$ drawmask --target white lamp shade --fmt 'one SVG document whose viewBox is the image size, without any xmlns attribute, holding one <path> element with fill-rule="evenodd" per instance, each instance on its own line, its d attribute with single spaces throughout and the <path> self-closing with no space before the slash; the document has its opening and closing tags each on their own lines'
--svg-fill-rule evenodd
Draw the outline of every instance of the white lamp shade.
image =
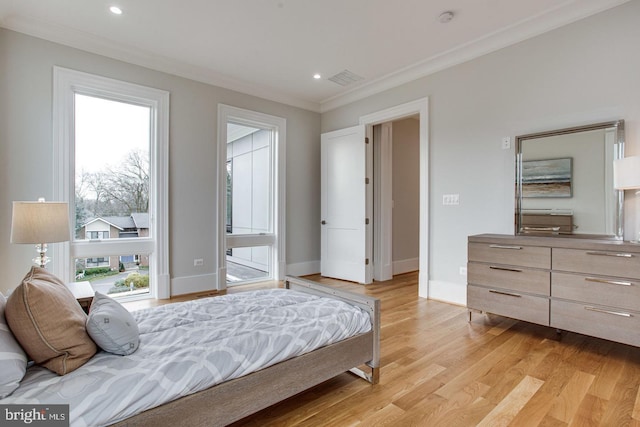
<svg viewBox="0 0 640 427">
<path fill-rule="evenodd" d="M 31 243 L 35 244 L 61 242 L 70 240 L 69 214 L 68 202 L 17 202 L 13 201 L 13 207 L 11 237 L 11 243 Z"/>
<path fill-rule="evenodd" d="M 627 157 L 620 159 L 614 161 L 614 188 L 619 190 L 640 189 L 640 156 L 633 157 Z"/>
</svg>

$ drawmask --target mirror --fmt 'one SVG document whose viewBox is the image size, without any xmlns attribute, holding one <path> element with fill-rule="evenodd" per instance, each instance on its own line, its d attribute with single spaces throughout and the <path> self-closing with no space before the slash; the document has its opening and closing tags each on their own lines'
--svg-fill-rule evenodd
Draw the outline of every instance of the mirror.
<svg viewBox="0 0 640 427">
<path fill-rule="evenodd" d="M 578 237 L 623 239 L 622 211 L 624 192 L 613 188 L 613 160 L 624 157 L 624 120 L 609 122 L 524 135 L 516 137 L 516 194 L 515 231 L 519 235 L 572 236 Z"/>
</svg>

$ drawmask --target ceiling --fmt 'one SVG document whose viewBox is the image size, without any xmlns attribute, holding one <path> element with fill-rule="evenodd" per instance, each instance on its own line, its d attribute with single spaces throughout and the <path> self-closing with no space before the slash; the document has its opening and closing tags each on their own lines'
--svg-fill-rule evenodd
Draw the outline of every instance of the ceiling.
<svg viewBox="0 0 640 427">
<path fill-rule="evenodd" d="M 158 70 L 319 112 L 325 111 L 496 50 L 626 2 L 627 0 L 186 0 L 0 0 L 0 26 L 74 47 Z M 327 79 L 346 70 L 363 79 L 344 87 Z M 454 19 L 448 23 L 439 23 L 438 16 L 446 11 L 454 12 Z M 124 13 L 118 16 L 108 12 L 111 5 L 118 5 Z M 322 77 L 316 81 L 312 76 L 319 72 Z"/>
</svg>

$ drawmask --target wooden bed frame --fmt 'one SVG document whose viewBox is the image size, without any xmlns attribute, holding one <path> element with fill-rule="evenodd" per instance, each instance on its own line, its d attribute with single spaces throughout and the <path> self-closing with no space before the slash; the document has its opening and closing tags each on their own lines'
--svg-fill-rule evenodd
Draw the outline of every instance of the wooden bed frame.
<svg viewBox="0 0 640 427">
<path fill-rule="evenodd" d="M 165 425 L 212 426 L 225 426 L 308 389 L 340 374 L 349 371 L 374 384 L 378 383 L 379 377 L 380 343 L 380 303 L 378 299 L 333 288 L 302 278 L 287 276 L 285 280 L 285 288 L 338 299 L 360 307 L 368 311 L 371 317 L 372 325 L 371 331 L 316 350 L 242 377 L 216 385 L 210 388 L 181 398 L 144 412 L 115 424 L 117 426 L 152 426 Z M 366 372 L 358 367 L 362 367 L 371 372 Z"/>
</svg>

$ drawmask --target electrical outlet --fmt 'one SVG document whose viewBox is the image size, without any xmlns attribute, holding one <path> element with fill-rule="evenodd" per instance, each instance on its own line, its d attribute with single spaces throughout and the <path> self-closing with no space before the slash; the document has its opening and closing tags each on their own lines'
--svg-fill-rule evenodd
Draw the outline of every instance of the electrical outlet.
<svg viewBox="0 0 640 427">
<path fill-rule="evenodd" d="M 203 266 L 204 264 L 203 259 L 199 258 L 201 259 L 194 259 L 194 266 L 196 267 Z"/>
<path fill-rule="evenodd" d="M 511 147 L 511 142 L 510 137 L 503 137 L 502 140 L 502 149 L 510 149 Z"/>
<path fill-rule="evenodd" d="M 459 268 L 459 274 L 463 276 L 466 276 L 467 274 L 467 267 L 463 267 L 463 266 Z"/>
</svg>

